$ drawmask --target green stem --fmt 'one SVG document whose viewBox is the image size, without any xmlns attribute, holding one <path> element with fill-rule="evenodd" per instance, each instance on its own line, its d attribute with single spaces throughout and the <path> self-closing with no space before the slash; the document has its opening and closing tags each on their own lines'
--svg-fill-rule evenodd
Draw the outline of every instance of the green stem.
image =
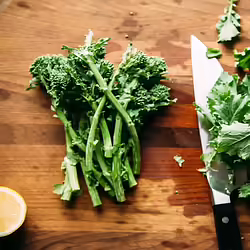
<svg viewBox="0 0 250 250">
<path fill-rule="evenodd" d="M 232 12 L 233 10 L 234 0 L 229 0 L 229 4 L 227 16 L 228 19 L 231 19 Z"/>
<path fill-rule="evenodd" d="M 102 205 L 102 203 L 99 196 L 97 189 L 95 185 L 91 185 L 90 180 L 88 174 L 89 176 L 89 173 L 86 168 L 85 161 L 84 159 L 83 159 L 80 164 L 81 164 L 82 171 L 85 179 L 86 184 L 88 188 L 88 191 L 89 193 L 94 207 Z"/>
<path fill-rule="evenodd" d="M 122 166 L 121 159 L 119 156 L 119 147 L 121 143 L 122 127 L 123 123 L 122 118 L 119 113 L 117 113 L 113 139 L 113 145 L 116 150 L 116 151 L 113 158 L 112 167 L 112 177 L 114 185 L 115 192 L 117 200 L 121 202 L 125 201 L 125 195 L 121 177 L 121 170 Z M 125 110 L 126 109 L 129 102 L 129 100 L 127 100 L 124 105 Z"/>
<path fill-rule="evenodd" d="M 99 118 L 101 114 L 101 112 L 104 106 L 106 99 L 107 98 L 102 98 L 102 99 L 92 119 L 91 125 L 87 142 L 86 149 L 86 169 L 89 171 L 93 169 L 93 159 L 94 143 L 96 134 L 96 130 L 99 122 Z"/>
<path fill-rule="evenodd" d="M 127 171 L 128 177 L 129 187 L 131 188 L 137 185 L 137 183 L 134 176 L 132 169 L 131 169 L 128 157 L 126 155 L 125 163 L 125 167 Z"/>
<path fill-rule="evenodd" d="M 79 191 L 80 189 L 78 178 L 76 166 L 74 166 L 70 164 L 69 163 L 66 167 L 66 171 L 68 175 L 70 185 L 73 192 L 75 191 Z"/>
<path fill-rule="evenodd" d="M 126 199 L 121 177 L 121 169 L 122 167 L 121 162 L 121 158 L 119 157 L 120 152 L 116 152 L 113 158 L 112 167 L 112 178 L 117 201 L 120 202 L 124 202 Z"/>
<path fill-rule="evenodd" d="M 107 86 L 106 82 L 105 82 L 96 66 L 92 60 L 90 56 L 87 56 L 87 61 L 89 65 L 89 66 L 94 74 L 97 81 L 104 93 L 109 99 L 120 113 L 127 125 L 134 142 L 134 148 L 135 146 L 134 155 L 134 173 L 139 175 L 140 171 L 141 158 L 140 153 L 140 144 L 139 140 L 135 126 L 130 117 L 126 111 L 119 102 L 108 87 Z"/>
<path fill-rule="evenodd" d="M 108 192 L 109 195 L 113 197 L 114 196 L 114 192 L 109 183 L 103 175 L 103 174 L 99 172 L 99 171 L 94 168 L 93 167 L 93 172 L 95 177 L 100 185 L 103 187 L 104 191 Z"/>
<path fill-rule="evenodd" d="M 105 157 L 110 158 L 112 158 L 113 150 L 111 137 L 108 126 L 105 119 L 103 115 L 102 115 L 100 123 L 100 126 L 102 134 L 103 141 L 104 145 L 104 149 Z"/>
<path fill-rule="evenodd" d="M 113 141 L 114 147 L 118 147 L 121 142 L 122 131 L 122 127 L 123 123 L 122 124 L 122 119 L 119 113 L 118 113 L 116 117 L 116 120 L 114 134 Z M 137 185 L 134 175 L 130 166 L 130 164 L 127 156 L 125 156 L 125 167 L 127 171 L 128 177 L 129 187 L 132 187 Z M 117 171 L 116 168 L 120 167 L 121 169 L 121 164 L 123 163 L 117 164 L 117 160 L 119 159 L 117 152 L 116 153 L 114 156 L 113 171 Z M 124 109 L 126 109 L 130 100 L 126 100 L 124 104 Z M 121 163 L 121 158 L 120 161 Z"/>
<path fill-rule="evenodd" d="M 67 119 L 63 111 L 59 110 L 57 110 L 57 115 L 61 121 L 62 121 L 70 136 L 72 140 L 73 141 L 74 141 L 79 148 L 84 152 L 86 151 L 86 147 L 84 143 L 79 140 L 78 141 L 78 137 L 76 133 L 72 127 L 71 123 Z"/>
<path fill-rule="evenodd" d="M 66 173 L 67 171 L 69 181 L 72 191 L 79 191 L 80 189 L 80 187 L 78 179 L 77 170 L 76 165 L 71 163 L 70 158 L 70 154 L 72 158 L 72 156 L 74 152 L 73 151 L 71 147 L 71 139 L 68 133 L 67 129 L 65 129 L 66 141 L 66 145 L 67 155 L 64 160 L 64 165 L 66 168 Z"/>
<path fill-rule="evenodd" d="M 86 163 L 87 161 L 87 156 L 89 155 L 88 160 L 89 162 L 91 158 L 90 170 L 88 167 L 90 165 L 86 165 L 86 167 L 85 167 L 87 170 L 88 171 L 92 170 L 96 178 L 107 192 L 108 191 L 111 196 L 113 196 L 113 192 L 110 187 L 108 190 L 108 185 L 104 179 L 98 171 L 94 169 L 92 160 L 93 152 L 93 145 L 94 141 L 93 139 L 91 144 L 90 142 L 89 145 L 88 152 L 92 152 L 90 154 L 87 153 L 87 149 L 84 143 L 79 140 L 78 141 L 78 137 L 76 133 L 72 127 L 70 122 L 67 119 L 63 111 L 57 110 L 57 114 L 59 118 L 63 123 L 68 132 L 69 136 L 74 140 L 76 144 L 82 151 L 86 152 Z M 98 119 L 92 119 L 96 122 L 94 122 L 94 126 L 92 129 L 92 132 L 88 133 L 93 135 L 93 131 L 94 127 L 98 127 L 97 126 L 99 117 Z M 98 159 L 97 159 L 101 167 L 102 166 L 104 161 L 101 160 L 101 156 L 99 155 Z M 104 104 L 106 100 L 103 100 L 103 106 Z M 92 192 L 93 193 L 94 192 L 90 190 L 90 196 Z M 88 141 L 89 143 L 89 139 L 88 137 Z M 94 134 L 95 136 L 95 131 Z"/>
<path fill-rule="evenodd" d="M 72 191 L 71 186 L 69 182 L 71 181 L 69 181 L 69 177 L 66 171 L 65 176 L 64 184 L 64 188 L 63 192 L 61 196 L 61 200 L 70 201 L 72 196 Z"/>
<path fill-rule="evenodd" d="M 122 118 L 119 112 L 118 114 L 117 112 L 116 119 L 114 133 L 113 140 L 113 144 L 114 146 L 118 146 L 121 142 L 122 128 L 123 123 Z M 129 102 L 129 100 L 127 100 L 124 105 L 124 109 L 126 109 Z"/>
<path fill-rule="evenodd" d="M 98 142 L 95 148 L 96 156 L 99 164 L 102 170 L 103 176 L 108 180 L 110 185 L 111 185 L 112 188 L 113 186 L 113 185 L 111 177 L 110 172 L 107 165 L 106 164 L 105 160 L 102 153 L 100 142 Z"/>
<path fill-rule="evenodd" d="M 103 187 L 105 191 L 112 191 L 102 174 L 98 172 L 95 168 L 93 164 L 93 160 L 94 142 L 95 140 L 97 127 L 98 125 L 101 112 L 106 101 L 106 98 L 102 98 L 100 103 L 91 121 L 91 125 L 89 134 L 86 147 L 86 170 L 88 171 L 92 171 L 99 182 Z M 98 163 L 100 164 L 101 168 L 106 168 L 106 164 L 103 158 L 102 159 L 102 154 L 99 153 L 97 156 Z"/>
<path fill-rule="evenodd" d="M 230 0 L 229 2 L 230 4 L 228 10 L 228 18 L 230 18 L 233 8 L 233 6 L 234 0 Z"/>
<path fill-rule="evenodd" d="M 104 147 L 105 157 L 110 158 L 112 157 L 112 152 L 113 150 L 111 138 L 108 126 L 105 119 L 103 115 L 101 115 L 100 120 L 100 126 L 102 134 L 103 141 Z M 98 107 L 94 101 L 92 104 L 92 107 L 95 112 L 96 111 Z"/>
<path fill-rule="evenodd" d="M 120 64 L 114 73 L 110 82 L 108 85 L 108 89 L 112 90 L 116 77 L 119 73 L 119 68 Z"/>
</svg>

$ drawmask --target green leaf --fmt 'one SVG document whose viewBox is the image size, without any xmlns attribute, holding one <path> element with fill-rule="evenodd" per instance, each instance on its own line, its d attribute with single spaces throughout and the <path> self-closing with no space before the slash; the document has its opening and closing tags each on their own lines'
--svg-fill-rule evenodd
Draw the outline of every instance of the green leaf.
<svg viewBox="0 0 250 250">
<path fill-rule="evenodd" d="M 240 84 L 238 86 L 239 78 L 237 75 L 231 76 L 224 71 L 212 89 L 208 96 L 208 106 L 214 120 L 221 125 L 222 124 L 230 124 L 236 121 L 242 122 L 244 118 L 245 113 L 249 110 L 250 111 L 248 104 L 250 100 L 248 96 L 240 94 L 239 93 Z"/>
<path fill-rule="evenodd" d="M 241 198 L 249 198 L 250 196 L 250 184 L 248 183 L 244 185 L 240 188 L 239 193 L 240 191 L 239 196 Z"/>
<path fill-rule="evenodd" d="M 231 124 L 236 121 L 243 121 L 245 113 L 245 110 L 249 108 L 247 104 L 249 101 L 249 97 L 247 96 L 246 95 L 243 99 L 241 95 L 231 95 L 233 96 L 228 97 L 225 101 L 220 104 L 216 105 L 213 106 L 214 110 L 219 117 L 223 120 L 222 122 L 227 124 Z"/>
<path fill-rule="evenodd" d="M 231 41 L 234 37 L 237 37 L 240 33 L 239 31 L 234 24 L 231 19 L 233 18 L 227 17 L 226 21 L 224 22 L 222 27 L 217 29 L 219 30 L 219 42 Z"/>
<path fill-rule="evenodd" d="M 244 95 L 244 94 L 248 94 L 246 95 L 250 96 L 250 75 L 246 74 L 241 83 L 238 87 L 239 92 Z"/>
<path fill-rule="evenodd" d="M 196 111 L 200 113 L 202 116 L 200 118 L 202 125 L 202 126 L 208 130 L 211 129 L 215 122 L 213 118 L 208 110 L 203 108 L 197 104 L 195 103 L 192 104 L 195 106 Z"/>
<path fill-rule="evenodd" d="M 209 59 L 216 58 L 220 58 L 222 55 L 222 51 L 220 49 L 212 48 L 208 48 L 208 49 L 206 53 L 207 58 Z"/>
<path fill-rule="evenodd" d="M 250 126 L 247 124 L 236 122 L 230 125 L 222 125 L 222 128 L 217 140 L 217 151 L 220 152 L 225 152 L 230 155 L 237 155 L 244 160 L 249 159 L 250 159 Z"/>
<path fill-rule="evenodd" d="M 237 67 L 241 68 L 245 71 L 249 72 L 250 68 L 250 48 L 246 48 L 243 52 L 239 52 L 235 51 L 234 54 L 234 59 L 235 57 Z"/>
<path fill-rule="evenodd" d="M 237 75 L 233 76 L 229 75 L 227 72 L 223 72 L 220 76 L 216 82 L 214 86 L 208 95 L 208 103 L 209 107 L 214 104 L 218 102 L 221 102 L 227 99 L 229 96 L 237 94 L 237 86 L 239 79 L 239 78 Z"/>
<path fill-rule="evenodd" d="M 179 167 L 182 167 L 182 164 L 186 161 L 180 156 L 176 155 L 175 157 L 174 155 L 174 160 L 178 163 Z"/>
<path fill-rule="evenodd" d="M 250 112 L 248 115 L 247 113 L 244 117 L 245 120 L 249 123 L 250 123 Z"/>
<path fill-rule="evenodd" d="M 240 18 L 239 14 L 236 13 L 234 9 L 233 9 L 236 5 L 237 0 L 231 0 L 229 1 L 229 5 L 225 10 L 225 15 L 222 16 L 216 26 L 219 35 L 218 42 L 226 42 L 230 41 L 234 38 L 240 35 Z"/>
</svg>

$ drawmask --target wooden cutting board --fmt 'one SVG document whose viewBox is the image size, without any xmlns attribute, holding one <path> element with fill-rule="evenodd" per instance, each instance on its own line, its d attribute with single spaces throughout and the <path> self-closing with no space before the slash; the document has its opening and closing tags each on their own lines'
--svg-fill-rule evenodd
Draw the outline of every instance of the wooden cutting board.
<svg viewBox="0 0 250 250">
<path fill-rule="evenodd" d="M 222 48 L 224 54 L 221 61 L 225 70 L 231 73 L 235 72 L 232 50 L 217 44 L 215 25 L 228 1 L 224 0 L 129 0 L 125 1 L 117 0 L 53 0 L 1 0 L 0 5 L 0 184 L 17 190 L 25 199 L 28 206 L 28 215 L 23 228 L 10 237 L 0 240 L 0 249 L 41 250 L 55 250 L 72 249 L 103 250 L 107 249 L 132 250 L 142 249 L 153 250 L 169 249 L 208 250 L 217 249 L 217 245 L 209 189 L 206 180 L 196 169 L 203 167 L 199 159 L 201 152 L 196 115 L 192 104 L 194 100 L 192 79 L 189 35 L 194 34 L 208 46 Z M 178 98 L 177 104 L 167 109 L 164 114 L 151 122 L 142 134 L 142 171 L 137 189 L 129 193 L 125 204 L 119 205 L 112 202 L 107 197 L 103 197 L 103 207 L 99 209 L 93 208 L 87 191 L 84 185 L 84 195 L 73 204 L 67 205 L 52 193 L 53 184 L 62 182 L 63 178 L 60 168 L 60 164 L 65 154 L 65 143 L 63 125 L 56 119 L 52 118 L 49 100 L 38 90 L 25 92 L 30 79 L 28 70 L 31 63 L 38 56 L 49 53 L 61 53 L 60 48 L 63 44 L 74 46 L 82 44 L 89 27 L 93 30 L 96 37 L 112 37 L 108 51 L 108 58 L 115 63 L 119 63 L 122 53 L 130 40 L 140 49 L 151 55 L 164 57 L 169 67 L 170 80 L 165 82 L 172 90 L 172 96 Z M 242 26 L 243 30 L 241 42 L 236 44 L 236 48 L 241 50 L 249 45 L 250 33 L 250 6 L 248 0 L 241 0 L 238 9 L 242 17 Z M 245 249 L 250 249 L 250 221 L 248 205 L 240 201 L 237 207 Z M 173 157 L 179 153 L 185 160 L 183 168 L 179 168 Z"/>
</svg>

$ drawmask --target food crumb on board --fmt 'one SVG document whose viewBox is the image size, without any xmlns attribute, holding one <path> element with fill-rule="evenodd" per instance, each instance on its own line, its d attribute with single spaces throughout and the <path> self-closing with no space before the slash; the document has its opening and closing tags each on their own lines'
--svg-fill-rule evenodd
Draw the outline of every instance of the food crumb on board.
<svg viewBox="0 0 250 250">
<path fill-rule="evenodd" d="M 180 193 L 176 190 L 175 193 L 178 194 Z"/>
<path fill-rule="evenodd" d="M 132 17 L 135 13 L 133 11 L 130 11 L 129 13 Z"/>
<path fill-rule="evenodd" d="M 181 156 L 177 155 L 176 155 L 173 157 L 174 159 L 178 164 L 181 169 L 182 167 L 182 166 L 185 161 Z"/>
<path fill-rule="evenodd" d="M 129 37 L 128 34 L 125 34 L 125 38 L 128 38 Z"/>
</svg>

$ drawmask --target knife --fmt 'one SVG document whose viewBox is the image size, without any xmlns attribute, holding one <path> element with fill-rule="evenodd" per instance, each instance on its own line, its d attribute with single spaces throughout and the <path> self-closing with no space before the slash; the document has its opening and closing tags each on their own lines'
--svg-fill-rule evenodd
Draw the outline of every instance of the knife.
<svg viewBox="0 0 250 250">
<path fill-rule="evenodd" d="M 229 183 L 227 167 L 221 164 L 218 171 L 209 170 L 206 175 L 211 190 L 216 231 L 217 234 L 219 250 L 242 250 L 241 236 L 240 232 L 234 207 L 230 198 L 230 192 L 238 187 Z M 223 71 L 222 67 L 217 59 L 209 59 L 206 57 L 207 47 L 193 35 L 191 37 L 191 47 L 192 67 L 194 88 L 195 100 L 196 104 L 206 109 L 207 98 L 208 94 Z M 207 153 L 211 151 L 209 145 L 209 133 L 202 125 L 202 117 L 198 112 L 198 123 L 202 149 L 203 153 Z M 240 177 L 240 182 L 238 179 L 238 184 L 245 181 L 247 178 L 247 174 L 242 169 L 241 173 L 237 173 L 236 178 Z"/>
</svg>

